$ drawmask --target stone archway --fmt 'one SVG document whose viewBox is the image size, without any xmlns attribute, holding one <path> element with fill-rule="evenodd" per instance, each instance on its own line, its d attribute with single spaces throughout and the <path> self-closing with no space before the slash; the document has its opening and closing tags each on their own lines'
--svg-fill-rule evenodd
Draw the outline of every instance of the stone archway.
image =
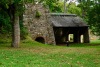
<svg viewBox="0 0 100 67">
<path fill-rule="evenodd" d="M 42 37 L 36 37 L 35 41 L 42 43 L 45 43 L 45 39 Z"/>
</svg>

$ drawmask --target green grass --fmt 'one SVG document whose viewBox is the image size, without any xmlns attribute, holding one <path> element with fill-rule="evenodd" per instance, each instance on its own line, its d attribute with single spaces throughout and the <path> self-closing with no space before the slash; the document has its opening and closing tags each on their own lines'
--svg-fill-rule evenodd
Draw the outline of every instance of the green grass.
<svg viewBox="0 0 100 67">
<path fill-rule="evenodd" d="M 70 44 L 70 46 L 69 47 L 63 46 L 55 46 L 44 44 L 39 43 L 30 41 L 28 40 L 22 41 L 21 46 L 20 44 L 20 48 L 14 48 L 10 47 L 10 42 L 8 39 L 7 42 L 5 41 L 0 42 L 0 67 L 100 67 L 100 40 L 93 41 L 89 44 Z"/>
</svg>

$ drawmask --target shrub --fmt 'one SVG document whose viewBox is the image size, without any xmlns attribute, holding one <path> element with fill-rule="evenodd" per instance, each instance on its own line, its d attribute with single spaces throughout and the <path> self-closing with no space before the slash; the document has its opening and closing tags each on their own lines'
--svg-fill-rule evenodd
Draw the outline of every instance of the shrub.
<svg viewBox="0 0 100 67">
<path fill-rule="evenodd" d="M 35 15 L 36 18 L 40 18 L 41 16 L 41 14 L 37 9 Z"/>
</svg>

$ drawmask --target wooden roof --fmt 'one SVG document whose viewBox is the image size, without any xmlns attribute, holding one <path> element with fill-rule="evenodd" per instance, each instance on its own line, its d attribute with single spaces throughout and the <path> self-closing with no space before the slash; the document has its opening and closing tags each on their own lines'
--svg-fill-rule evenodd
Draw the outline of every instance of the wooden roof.
<svg viewBox="0 0 100 67">
<path fill-rule="evenodd" d="M 79 17 L 74 14 L 70 14 L 60 13 L 51 13 L 51 16 L 50 21 L 53 25 L 55 27 L 88 27 L 88 25 Z"/>
</svg>

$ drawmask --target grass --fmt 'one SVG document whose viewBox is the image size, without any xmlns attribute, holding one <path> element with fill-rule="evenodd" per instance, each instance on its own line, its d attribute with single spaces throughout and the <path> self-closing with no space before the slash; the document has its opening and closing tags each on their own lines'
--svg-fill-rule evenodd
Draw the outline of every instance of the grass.
<svg viewBox="0 0 100 67">
<path fill-rule="evenodd" d="M 43 44 L 35 42 L 33 42 L 29 40 L 22 41 L 21 46 L 20 44 L 20 48 L 14 48 L 10 47 L 10 41 L 8 40 L 6 41 L 4 41 L 0 42 L 0 67 L 100 67 L 100 40 L 93 41 L 89 44 L 70 44 L 70 46 L 69 47 L 63 46 L 55 46 Z"/>
</svg>

